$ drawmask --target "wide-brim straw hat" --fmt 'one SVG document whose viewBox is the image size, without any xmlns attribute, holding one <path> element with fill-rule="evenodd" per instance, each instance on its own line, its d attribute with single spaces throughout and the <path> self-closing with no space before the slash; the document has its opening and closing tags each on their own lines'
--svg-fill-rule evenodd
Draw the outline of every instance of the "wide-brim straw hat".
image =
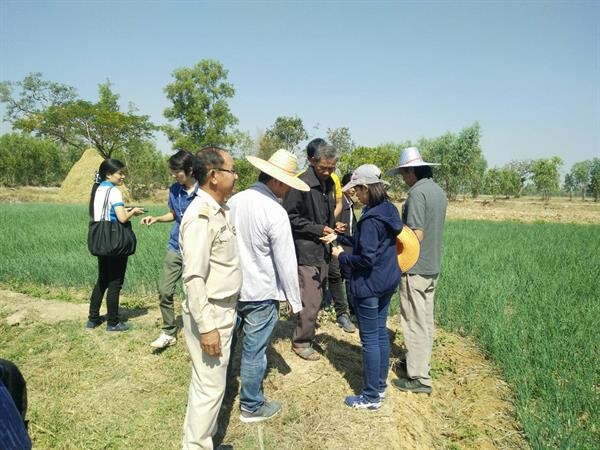
<svg viewBox="0 0 600 450">
<path fill-rule="evenodd" d="M 261 171 L 282 182 L 292 188 L 302 191 L 309 191 L 310 187 L 303 181 L 296 176 L 297 164 L 297 157 L 293 154 L 283 149 L 279 149 L 266 161 L 255 156 L 245 156 L 250 163 Z"/>
<path fill-rule="evenodd" d="M 424 161 L 419 151 L 416 147 L 409 147 L 402 150 L 399 160 L 398 166 L 394 168 L 387 171 L 385 175 L 394 175 L 399 173 L 401 168 L 411 167 L 426 166 L 434 166 L 441 165 L 438 163 L 433 163 Z"/>
<path fill-rule="evenodd" d="M 396 242 L 396 247 L 398 263 L 402 272 L 404 273 L 409 271 L 418 261 L 420 253 L 420 243 L 414 231 L 406 225 L 404 225 L 402 231 L 397 235 Z"/>
</svg>

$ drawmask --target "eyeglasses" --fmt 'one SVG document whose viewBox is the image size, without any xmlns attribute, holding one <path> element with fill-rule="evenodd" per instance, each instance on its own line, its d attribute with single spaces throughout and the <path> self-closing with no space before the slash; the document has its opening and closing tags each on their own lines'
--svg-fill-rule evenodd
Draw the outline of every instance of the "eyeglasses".
<svg viewBox="0 0 600 450">
<path fill-rule="evenodd" d="M 336 168 L 336 166 L 335 165 L 331 166 L 315 165 L 316 169 L 320 171 L 334 172 Z"/>
<path fill-rule="evenodd" d="M 234 169 L 217 168 L 213 170 L 215 170 L 225 172 L 227 172 L 233 175 L 236 175 L 237 173 L 238 172 Z"/>
</svg>

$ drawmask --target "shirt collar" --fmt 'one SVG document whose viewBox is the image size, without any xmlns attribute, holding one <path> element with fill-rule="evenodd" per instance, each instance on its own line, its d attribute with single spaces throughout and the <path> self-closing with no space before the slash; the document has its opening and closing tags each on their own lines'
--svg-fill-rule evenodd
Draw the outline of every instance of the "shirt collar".
<svg viewBox="0 0 600 450">
<path fill-rule="evenodd" d="M 114 187 L 115 185 L 115 184 L 109 181 L 105 180 L 100 183 L 100 186 L 105 186 Z"/>
<path fill-rule="evenodd" d="M 276 201 L 279 202 L 279 200 L 277 197 L 268 186 L 261 182 L 256 182 L 249 188 L 259 191 L 264 194 Z"/>
<path fill-rule="evenodd" d="M 193 187 L 192 186 L 191 193 L 187 194 L 189 193 L 184 185 L 179 185 L 180 189 L 178 193 L 179 196 L 183 195 L 189 199 L 191 199 L 196 195 L 198 190 L 199 190 L 199 186 L 197 181 Z"/>
<path fill-rule="evenodd" d="M 321 182 L 316 173 L 316 170 L 312 164 L 308 166 L 306 172 L 306 176 L 304 180 L 310 187 L 321 187 Z M 328 177 L 324 184 L 326 185 L 334 183 L 331 177 Z"/>
<path fill-rule="evenodd" d="M 207 203 L 211 209 L 213 215 L 215 215 L 222 211 L 226 212 L 229 211 L 229 207 L 226 205 L 221 206 L 211 195 L 202 189 L 198 189 L 195 195 Z"/>
<path fill-rule="evenodd" d="M 426 183 L 429 180 L 431 180 L 431 178 L 423 178 L 419 180 L 409 189 L 409 192 L 416 188 L 416 187 Z"/>
</svg>

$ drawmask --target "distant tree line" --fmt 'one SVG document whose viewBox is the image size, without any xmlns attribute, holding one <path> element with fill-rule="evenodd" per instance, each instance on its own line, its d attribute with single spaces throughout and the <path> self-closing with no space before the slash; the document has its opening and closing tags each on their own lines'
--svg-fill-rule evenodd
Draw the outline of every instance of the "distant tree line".
<svg viewBox="0 0 600 450">
<path fill-rule="evenodd" d="M 143 197 L 156 187 L 167 187 L 169 180 L 166 159 L 156 148 L 152 137 L 159 131 L 165 133 L 171 142 L 174 150 L 185 149 L 193 152 L 206 145 L 218 145 L 232 150 L 237 160 L 239 190 L 256 181 L 257 170 L 245 160 L 244 155 L 254 154 L 267 160 L 279 147 L 296 153 L 302 166 L 305 162 L 304 148 L 307 141 L 317 136 L 309 135 L 301 118 L 294 115 L 281 115 L 254 140 L 249 133 L 237 128 L 238 120 L 231 112 L 228 101 L 235 96 L 235 87 L 227 80 L 228 72 L 217 60 L 202 60 L 192 67 L 176 69 L 164 91 L 171 104 L 163 113 L 168 123 L 161 125 L 153 124 L 146 115 L 140 115 L 132 104 L 127 111 L 121 111 L 118 103 L 119 97 L 108 80 L 99 85 L 98 102 L 87 101 L 78 97 L 75 88 L 59 83 L 43 80 L 40 73 L 30 74 L 21 81 L 0 83 L 0 101 L 6 104 L 5 120 L 11 123 L 14 132 L 0 137 L 0 183 L 6 185 L 58 185 L 86 148 L 93 147 L 104 157 L 117 157 L 125 161 L 129 169 L 128 186 L 135 198 Z M 434 169 L 434 177 L 452 199 L 462 196 L 492 195 L 493 199 L 517 197 L 526 193 L 534 193 L 547 200 L 553 194 L 564 193 L 570 196 L 577 192 L 583 200 L 590 193 L 597 202 L 600 194 L 600 158 L 576 163 L 560 185 L 560 169 L 563 163 L 559 157 L 513 161 L 502 167 L 488 168 L 480 146 L 481 132 L 479 124 L 475 123 L 455 133 L 447 133 L 438 137 L 384 144 L 374 147 L 356 146 L 348 127 L 328 128 L 322 136 L 339 150 L 338 170 L 343 174 L 367 162 L 377 164 L 384 172 L 396 165 L 401 149 L 413 145 L 419 147 L 425 159 L 442 164 Z M 399 177 L 392 177 L 391 191 L 401 192 L 406 188 Z"/>
</svg>

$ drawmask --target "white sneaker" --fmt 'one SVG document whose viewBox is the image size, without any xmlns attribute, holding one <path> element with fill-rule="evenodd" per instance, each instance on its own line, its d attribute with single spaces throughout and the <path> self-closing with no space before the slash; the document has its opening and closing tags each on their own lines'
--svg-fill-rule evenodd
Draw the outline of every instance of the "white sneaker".
<svg viewBox="0 0 600 450">
<path fill-rule="evenodd" d="M 149 345 L 152 347 L 158 349 L 163 349 L 170 346 L 175 345 L 177 340 L 176 337 L 172 336 L 169 335 L 163 332 L 162 332 L 160 336 Z"/>
</svg>

